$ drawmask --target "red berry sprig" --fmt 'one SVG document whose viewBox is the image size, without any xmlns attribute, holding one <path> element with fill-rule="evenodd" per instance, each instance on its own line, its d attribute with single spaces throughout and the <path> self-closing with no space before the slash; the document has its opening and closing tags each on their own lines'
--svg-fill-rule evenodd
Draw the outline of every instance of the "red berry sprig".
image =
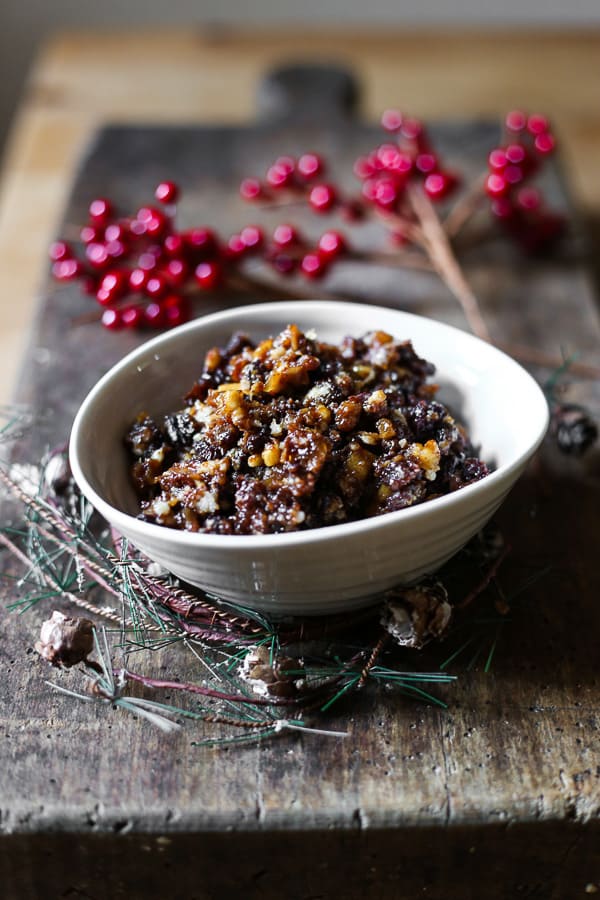
<svg viewBox="0 0 600 900">
<path fill-rule="evenodd" d="M 533 252 L 544 248 L 562 232 L 564 220 L 545 207 L 541 193 L 531 182 L 555 147 L 554 137 L 545 117 L 513 111 L 506 118 L 506 139 L 490 153 L 484 186 L 464 193 L 442 219 L 435 207 L 445 210 L 460 178 L 444 165 L 421 121 L 388 109 L 381 118 L 387 139 L 356 160 L 353 170 L 360 183 L 360 194 L 351 197 L 327 176 L 326 161 L 317 153 L 278 157 L 267 169 L 264 178 L 247 177 L 239 187 L 242 198 L 272 208 L 300 203 L 319 216 L 335 214 L 350 225 L 373 217 L 383 223 L 393 248 L 391 252 L 363 251 L 342 232 L 331 227 L 312 240 L 301 234 L 295 225 L 283 222 L 270 233 L 250 223 L 225 239 L 206 225 L 179 231 L 176 220 L 180 189 L 174 181 L 163 181 L 155 188 L 155 204 L 140 207 L 134 215 L 122 217 L 109 199 L 100 196 L 90 203 L 88 220 L 81 230 L 78 252 L 70 242 L 56 241 L 50 248 L 53 275 L 60 281 L 78 280 L 99 305 L 98 317 L 108 330 L 173 327 L 191 318 L 193 298 L 224 290 L 257 294 L 276 290 L 250 273 L 246 260 L 253 259 L 282 278 L 298 275 L 310 281 L 324 277 L 341 258 L 417 267 L 436 271 L 460 302 L 473 331 L 486 339 L 490 339 L 476 300 L 456 259 L 452 240 L 486 195 L 490 198 L 493 216 L 522 247 Z"/>
<path fill-rule="evenodd" d="M 491 202 L 491 212 L 511 237 L 527 252 L 536 252 L 545 249 L 563 234 L 566 224 L 564 218 L 547 207 L 539 189 L 531 185 L 532 178 L 538 174 L 547 158 L 554 152 L 556 143 L 548 121 L 545 117 L 537 114 L 528 115 L 520 110 L 510 111 L 505 120 L 505 140 L 502 145 L 492 150 L 488 158 L 488 174 L 485 180 L 485 190 Z"/>
</svg>

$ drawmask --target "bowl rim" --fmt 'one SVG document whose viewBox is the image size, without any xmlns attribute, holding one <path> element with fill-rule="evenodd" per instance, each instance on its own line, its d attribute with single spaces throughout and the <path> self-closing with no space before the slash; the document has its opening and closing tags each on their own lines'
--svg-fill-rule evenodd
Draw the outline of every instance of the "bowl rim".
<svg viewBox="0 0 600 900">
<path fill-rule="evenodd" d="M 208 548 L 264 549 L 272 544 L 282 548 L 314 542 L 327 542 L 378 531 L 398 523 L 415 521 L 427 515 L 463 504 L 480 493 L 488 494 L 497 483 L 505 481 L 529 459 L 540 445 L 546 433 L 549 421 L 549 409 L 544 393 L 533 377 L 508 354 L 470 333 L 438 320 L 393 308 L 355 302 L 306 299 L 289 301 L 277 301 L 239 306 L 203 316 L 149 339 L 123 357 L 100 378 L 84 398 L 73 421 L 69 443 L 69 462 L 76 482 L 84 495 L 104 517 L 118 528 L 121 523 L 140 538 L 173 540 L 182 546 L 204 546 Z M 540 420 L 533 440 L 510 462 L 500 466 L 485 477 L 454 492 L 414 506 L 354 521 L 283 533 L 247 535 L 220 535 L 174 529 L 143 520 L 112 505 L 95 490 L 85 473 L 79 450 L 84 425 L 98 399 L 115 378 L 150 352 L 177 341 L 183 334 L 245 315 L 282 312 L 297 308 L 341 313 L 355 307 L 374 316 L 379 312 L 398 315 L 406 320 L 430 323 L 450 340 L 456 335 L 480 348 L 484 346 L 491 355 L 516 368 L 538 397 Z"/>
</svg>

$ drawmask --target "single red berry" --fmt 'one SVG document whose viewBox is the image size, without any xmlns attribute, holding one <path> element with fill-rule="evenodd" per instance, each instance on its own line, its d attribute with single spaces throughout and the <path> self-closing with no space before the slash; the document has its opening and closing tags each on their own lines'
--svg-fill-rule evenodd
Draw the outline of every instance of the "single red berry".
<svg viewBox="0 0 600 900">
<path fill-rule="evenodd" d="M 49 254 L 51 261 L 57 262 L 73 258 L 73 252 L 71 246 L 67 242 L 58 240 L 50 245 Z"/>
<path fill-rule="evenodd" d="M 226 257 L 230 259 L 236 259 L 241 257 L 246 254 L 248 248 L 247 247 L 239 233 L 234 233 L 228 240 L 226 248 Z"/>
<path fill-rule="evenodd" d="M 93 242 L 97 243 L 101 241 L 101 229 L 92 225 L 84 225 L 80 232 L 80 238 L 83 244 L 88 244 Z"/>
<path fill-rule="evenodd" d="M 298 231 L 294 226 L 287 224 L 280 224 L 275 229 L 273 233 L 273 242 L 279 247 L 289 247 L 294 245 L 300 243 L 300 237 Z"/>
<path fill-rule="evenodd" d="M 111 202 L 104 198 L 97 198 L 92 201 L 89 207 L 89 216 L 93 223 L 99 225 L 105 224 L 113 212 Z"/>
<path fill-rule="evenodd" d="M 168 280 L 175 286 L 182 286 L 186 281 L 190 273 L 189 267 L 186 261 L 180 258 L 174 258 L 169 260 L 169 261 L 164 268 L 164 273 Z"/>
<path fill-rule="evenodd" d="M 275 165 L 289 173 L 294 173 L 296 166 L 296 162 L 294 158 L 290 156 L 284 155 L 279 157 L 275 161 Z"/>
<path fill-rule="evenodd" d="M 509 188 L 509 184 L 503 176 L 497 173 L 492 173 L 487 178 L 485 184 L 485 188 L 488 195 L 492 198 L 503 196 L 506 194 Z"/>
<path fill-rule="evenodd" d="M 196 268 L 194 274 L 196 282 L 200 289 L 207 291 L 214 290 L 219 284 L 221 280 L 222 274 L 220 266 L 216 262 L 206 261 L 199 264 Z"/>
<path fill-rule="evenodd" d="M 151 220 L 154 215 L 156 211 L 155 208 L 151 207 L 144 206 L 139 208 L 136 214 L 135 218 L 140 222 L 146 223 Z"/>
<path fill-rule="evenodd" d="M 402 176 L 407 175 L 413 170 L 413 161 L 409 155 L 403 152 L 397 147 L 393 145 L 381 145 L 378 149 L 376 153 L 377 158 L 381 164 L 382 168 L 393 173 Z"/>
<path fill-rule="evenodd" d="M 157 238 L 161 237 L 167 228 L 169 220 L 161 210 L 150 207 L 143 207 L 138 210 L 136 217 L 138 221 L 144 225 L 144 233 L 150 237 Z"/>
<path fill-rule="evenodd" d="M 428 153 L 421 153 L 416 156 L 415 165 L 416 169 L 422 174 L 428 175 L 435 172 L 438 164 L 435 155 Z"/>
<path fill-rule="evenodd" d="M 96 299 L 99 304 L 103 306 L 111 306 L 115 299 L 110 291 L 103 288 L 99 287 L 96 292 Z"/>
<path fill-rule="evenodd" d="M 331 230 L 322 234 L 319 240 L 318 249 L 321 255 L 329 259 L 335 258 L 341 255 L 347 251 L 347 243 L 344 235 L 337 231 Z"/>
<path fill-rule="evenodd" d="M 429 199 L 435 202 L 443 200 L 452 190 L 456 184 L 456 180 L 453 175 L 443 172 L 435 172 L 427 176 L 424 183 L 424 189 Z"/>
<path fill-rule="evenodd" d="M 191 306 L 188 298 L 177 294 L 173 294 L 166 297 L 162 304 L 165 323 L 167 327 L 176 327 L 188 321 L 191 316 Z"/>
<path fill-rule="evenodd" d="M 384 129 L 389 132 L 394 133 L 399 131 L 402 125 L 403 121 L 402 115 L 398 110 L 389 109 L 383 112 L 381 119 L 381 124 Z"/>
<path fill-rule="evenodd" d="M 381 207 L 388 210 L 393 208 L 397 203 L 400 191 L 399 187 L 396 181 L 389 178 L 380 178 L 377 179 L 374 199 L 376 204 Z"/>
<path fill-rule="evenodd" d="M 367 159 L 371 167 L 372 167 L 373 173 L 377 173 L 383 171 L 384 168 L 383 163 L 377 152 L 377 148 L 368 155 Z"/>
<path fill-rule="evenodd" d="M 368 178 L 363 182 L 361 190 L 362 195 L 367 201 L 372 203 L 376 201 L 377 191 L 379 180 L 376 176 L 372 178 Z"/>
<path fill-rule="evenodd" d="M 402 155 L 400 150 L 396 145 L 387 143 L 379 146 L 376 150 L 376 157 L 380 164 L 382 169 L 393 170 L 397 168 L 399 164 L 399 160 Z"/>
<path fill-rule="evenodd" d="M 251 252 L 257 251 L 264 244 L 264 233 L 260 227 L 252 225 L 244 227 L 240 233 L 240 237 L 247 250 Z"/>
<path fill-rule="evenodd" d="M 118 299 L 125 295 L 129 288 L 129 280 L 130 274 L 125 270 L 112 270 L 103 275 L 98 289 L 109 294 L 112 300 Z"/>
<path fill-rule="evenodd" d="M 536 136 L 534 143 L 534 146 L 537 152 L 543 155 L 549 154 L 553 152 L 555 148 L 555 140 L 550 133 L 541 133 Z"/>
<path fill-rule="evenodd" d="M 68 281 L 76 279 L 82 274 L 82 267 L 80 262 L 73 258 L 68 259 L 64 259 L 54 262 L 52 269 L 52 273 L 55 279 L 62 281 Z"/>
<path fill-rule="evenodd" d="M 112 308 L 108 308 L 103 311 L 101 319 L 102 325 L 109 330 L 117 330 L 121 328 L 123 324 L 120 310 Z"/>
<path fill-rule="evenodd" d="M 217 254 L 218 245 L 214 231 L 207 227 L 195 227 L 183 233 L 182 236 L 186 247 L 195 260 L 210 258 Z"/>
<path fill-rule="evenodd" d="M 523 111 L 517 110 L 513 110 L 507 114 L 505 121 L 506 128 L 513 133 L 519 133 L 525 130 L 527 123 L 527 116 Z"/>
<path fill-rule="evenodd" d="M 336 192 L 333 186 L 326 184 L 320 184 L 313 187 L 310 192 L 309 200 L 310 204 L 315 212 L 325 213 L 331 210 L 337 202 L 337 197 Z"/>
<path fill-rule="evenodd" d="M 520 208 L 526 211 L 534 211 L 540 208 L 541 204 L 541 197 L 540 193 L 537 189 L 530 187 L 525 187 L 520 189 L 517 195 L 517 202 Z"/>
<path fill-rule="evenodd" d="M 144 221 L 141 221 L 136 218 L 132 218 L 128 224 L 128 228 L 131 234 L 135 237 L 141 237 L 145 235 L 146 231 L 146 225 Z"/>
<path fill-rule="evenodd" d="M 538 114 L 529 115 L 527 122 L 527 129 L 530 134 L 534 135 L 538 135 L 549 131 L 549 123 L 547 118 Z"/>
<path fill-rule="evenodd" d="M 279 189 L 290 185 L 293 179 L 293 169 L 289 169 L 288 167 L 279 165 L 276 163 L 268 169 L 266 176 L 267 183 L 274 189 Z"/>
<path fill-rule="evenodd" d="M 291 275 L 294 271 L 296 267 L 296 260 L 292 257 L 284 253 L 275 253 L 270 260 L 271 264 L 278 273 L 284 276 Z"/>
<path fill-rule="evenodd" d="M 317 279 L 321 277 L 325 274 L 327 266 L 326 261 L 320 254 L 312 252 L 305 255 L 302 260 L 300 266 L 301 271 L 304 276 L 309 279 Z"/>
<path fill-rule="evenodd" d="M 144 324 L 144 308 L 138 304 L 124 306 L 120 311 L 122 324 L 126 329 L 135 330 L 139 329 Z"/>
<path fill-rule="evenodd" d="M 185 243 L 181 234 L 177 233 L 166 234 L 163 243 L 163 249 L 167 256 L 174 257 L 180 257 L 184 253 Z"/>
<path fill-rule="evenodd" d="M 366 156 L 361 156 L 356 159 L 353 168 L 354 173 L 361 181 L 373 175 L 376 170 L 370 158 Z"/>
<path fill-rule="evenodd" d="M 505 168 L 508 162 L 506 152 L 500 148 L 496 148 L 489 153 L 488 160 L 488 164 L 489 168 L 492 172 L 501 173 Z"/>
<path fill-rule="evenodd" d="M 111 259 L 122 259 L 128 252 L 128 247 L 122 240 L 111 240 L 106 243 L 106 252 Z"/>
<path fill-rule="evenodd" d="M 509 164 L 517 165 L 521 165 L 526 161 L 527 155 L 525 147 L 521 144 L 511 144 L 506 147 L 505 152 L 506 159 Z"/>
<path fill-rule="evenodd" d="M 105 244 L 93 242 L 86 246 L 85 253 L 90 264 L 95 268 L 99 269 L 105 267 L 110 260 L 110 258 Z"/>
<path fill-rule="evenodd" d="M 517 165 L 508 165 L 502 175 L 505 181 L 511 186 L 520 183 L 523 179 L 524 175 L 522 166 Z"/>
<path fill-rule="evenodd" d="M 150 298 L 157 299 L 164 295 L 167 288 L 166 279 L 159 273 L 152 273 L 148 279 L 145 286 L 145 292 Z"/>
<path fill-rule="evenodd" d="M 309 180 L 321 174 L 324 170 L 324 166 L 322 158 L 318 154 L 312 153 L 304 153 L 299 159 L 297 165 L 297 171 L 302 178 Z"/>
<path fill-rule="evenodd" d="M 137 267 L 149 272 L 153 271 L 157 267 L 158 261 L 158 257 L 157 253 L 153 252 L 149 249 L 141 253 L 138 259 Z"/>
<path fill-rule="evenodd" d="M 143 268 L 139 267 L 135 267 L 131 272 L 129 276 L 129 287 L 134 293 L 139 292 L 144 290 L 149 277 L 149 272 Z"/>
<path fill-rule="evenodd" d="M 154 328 L 160 328 L 164 326 L 165 319 L 163 307 L 161 303 L 154 301 L 146 306 L 144 310 L 144 323 L 147 327 Z"/>
<path fill-rule="evenodd" d="M 245 178 L 240 185 L 240 193 L 243 199 L 250 201 L 257 199 L 262 195 L 262 186 L 259 180 L 255 178 Z"/>
<path fill-rule="evenodd" d="M 106 242 L 117 241 L 125 242 L 127 239 L 127 235 L 126 230 L 123 224 L 114 222 L 106 226 L 103 237 Z"/>
<path fill-rule="evenodd" d="M 176 203 L 179 197 L 179 187 L 172 181 L 164 181 L 159 183 L 155 190 L 155 199 L 164 204 L 172 204 Z"/>
<path fill-rule="evenodd" d="M 401 135 L 408 140 L 419 142 L 424 133 L 423 126 L 420 120 L 413 118 L 408 118 L 403 120 L 401 128 Z"/>
</svg>

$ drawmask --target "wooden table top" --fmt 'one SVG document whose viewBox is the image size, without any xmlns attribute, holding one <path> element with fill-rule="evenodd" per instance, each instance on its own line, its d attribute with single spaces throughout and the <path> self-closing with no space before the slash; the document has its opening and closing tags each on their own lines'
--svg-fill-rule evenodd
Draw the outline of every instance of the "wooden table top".
<svg viewBox="0 0 600 900">
<path fill-rule="evenodd" d="M 163 744 L 131 717 L 117 715 L 105 723 L 102 709 L 58 696 L 50 704 L 39 661 L 29 655 L 40 614 L 7 616 L 0 645 L 2 742 L 5 763 L 0 776 L 0 881 L 15 900 L 52 896 L 140 900 L 159 895 L 181 900 L 207 897 L 324 898 L 442 898 L 541 896 L 563 900 L 600 890 L 597 637 L 599 620 L 596 520 L 600 499 L 598 453 L 566 462 L 549 440 L 501 511 L 499 520 L 514 548 L 511 585 L 552 564 L 552 577 L 528 587 L 528 612 L 512 629 L 491 673 L 465 664 L 446 710 L 389 701 L 384 691 L 361 692 L 347 722 L 348 741 L 315 736 L 200 751 L 184 731 Z M 50 370 L 31 347 L 20 399 L 35 398 L 38 410 L 51 410 L 56 438 L 72 416 L 76 399 L 133 337 L 101 331 L 92 349 L 75 329 L 64 327 L 80 297 L 73 286 L 48 291 L 43 282 L 46 246 L 59 219 L 81 153 L 102 123 L 252 123 L 259 79 L 273 65 L 302 58 L 341 62 L 363 79 L 363 118 L 375 120 L 384 107 L 396 105 L 426 119 L 494 117 L 514 106 L 551 113 L 561 138 L 575 200 L 590 219 L 600 213 L 600 176 L 594 165 L 600 127 L 596 108 L 600 35 L 540 36 L 517 34 L 316 36 L 236 35 L 221 32 L 59 36 L 41 54 L 8 151 L 0 226 L 4 255 L 0 336 L 6 400 L 15 363 L 21 358 L 38 288 L 44 300 L 35 347 L 56 350 Z M 494 280 L 494 291 L 482 292 L 484 310 L 500 339 L 526 337 L 535 346 L 571 340 L 590 362 L 599 344 L 598 316 L 578 258 L 495 268 L 475 262 L 469 276 Z M 117 197 L 136 187 L 142 142 L 166 156 L 158 130 L 143 130 L 135 159 L 106 151 L 123 145 L 131 128 L 102 130 L 70 199 L 67 221 L 79 221 L 92 171 L 113 171 Z M 247 128 L 230 137 L 222 168 L 230 174 L 252 159 Z M 184 171 L 196 171 L 200 154 L 182 130 Z M 581 398 L 596 411 L 600 408 L 597 382 L 586 381 Z M 277 125 L 261 134 L 261 158 L 280 135 Z M 41 429 L 32 429 L 36 454 L 20 453 L 19 460 L 41 458 Z M 6 596 L 21 589 L 7 561 Z M 469 124 L 456 127 L 461 151 L 466 149 Z M 336 123 L 336 153 L 350 152 Z M 152 659 L 158 668 L 176 648 L 167 648 Z M 198 678 L 192 657 L 181 678 Z"/>
<path fill-rule="evenodd" d="M 550 114 L 559 134 L 575 197 L 584 213 L 592 217 L 600 216 L 600 115 L 597 110 L 600 93 L 600 31 L 522 32 L 502 31 L 434 33 L 405 31 L 383 32 L 256 33 L 192 28 L 169 31 L 59 33 L 42 49 L 31 74 L 6 152 L 0 195 L 0 245 L 3 249 L 0 277 L 0 354 L 3 362 L 0 383 L 0 402 L 8 401 L 23 351 L 46 261 L 46 252 L 64 203 L 77 159 L 97 126 L 108 121 L 169 123 L 186 122 L 243 122 L 253 118 L 257 83 L 265 69 L 286 59 L 331 60 L 352 66 L 363 84 L 363 116 L 376 119 L 387 106 L 399 106 L 425 118 L 496 116 L 516 105 Z"/>
</svg>

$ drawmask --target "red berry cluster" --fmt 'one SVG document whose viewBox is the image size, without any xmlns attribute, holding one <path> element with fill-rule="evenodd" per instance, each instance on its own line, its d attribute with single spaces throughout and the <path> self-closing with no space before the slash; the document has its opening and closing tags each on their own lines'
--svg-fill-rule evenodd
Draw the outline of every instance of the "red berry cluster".
<svg viewBox="0 0 600 900">
<path fill-rule="evenodd" d="M 362 197 L 367 202 L 388 211 L 401 212 L 406 188 L 410 182 L 421 183 L 424 191 L 431 201 L 439 202 L 447 198 L 458 185 L 458 177 L 444 168 L 438 156 L 434 151 L 422 122 L 418 119 L 407 117 L 396 110 L 386 110 L 382 116 L 381 124 L 388 133 L 394 136 L 394 140 L 383 143 L 366 155 L 358 158 L 354 166 L 354 173 L 362 182 Z"/>
<path fill-rule="evenodd" d="M 87 293 L 92 294 L 103 309 L 101 316 L 102 324 L 109 329 L 151 327 L 171 327 L 187 321 L 190 315 L 190 301 L 181 290 L 200 261 L 199 257 L 212 249 L 212 233 L 207 229 L 203 230 L 204 251 L 198 252 L 194 243 L 198 239 L 197 230 L 180 235 L 175 231 L 174 222 L 179 189 L 172 181 L 164 181 L 156 187 L 155 198 L 162 205 L 141 207 L 133 217 L 118 217 L 111 201 L 104 198 L 96 198 L 90 203 L 88 220 L 81 230 L 80 239 L 83 249 L 83 259 L 78 258 L 72 245 L 65 241 L 54 242 L 50 249 L 53 276 L 60 281 L 81 280 Z"/>
<path fill-rule="evenodd" d="M 280 223 L 269 237 L 260 226 L 249 224 L 225 240 L 206 225 L 178 231 L 176 217 L 179 188 L 171 181 L 163 181 L 155 190 L 156 205 L 143 206 L 132 216 L 120 217 L 108 199 L 98 198 L 90 203 L 88 220 L 79 233 L 83 254 L 66 241 L 57 241 L 50 249 L 53 275 L 60 281 L 81 280 L 86 291 L 94 296 L 102 309 L 101 320 L 106 329 L 167 328 L 190 319 L 192 292 L 213 292 L 223 288 L 255 294 L 266 286 L 248 274 L 247 258 L 257 258 L 281 277 L 297 273 L 310 280 L 321 278 L 340 257 L 391 262 L 392 256 L 350 248 L 347 238 L 339 230 L 327 230 L 316 240 L 306 240 L 292 224 Z M 362 184 L 360 195 L 349 197 L 325 176 L 325 162 L 317 153 L 307 152 L 296 158 L 281 155 L 267 170 L 264 179 L 246 178 L 239 187 L 242 198 L 275 208 L 299 201 L 318 214 L 336 213 L 350 223 L 376 216 L 384 225 L 393 242 L 400 245 L 410 241 L 426 260 L 432 251 L 423 231 L 423 202 L 417 203 L 421 191 L 434 203 L 445 200 L 459 184 L 457 176 L 443 166 L 421 121 L 388 109 L 381 119 L 389 139 L 355 161 L 354 172 Z M 563 231 L 564 219 L 545 207 L 539 190 L 529 183 L 554 148 L 554 138 L 545 117 L 512 111 L 506 118 L 506 140 L 489 154 L 485 188 L 495 217 L 521 246 L 530 252 L 543 249 Z M 455 291 L 456 278 L 446 282 Z M 439 233 L 443 235 L 444 223 L 439 219 Z"/>
<path fill-rule="evenodd" d="M 102 309 L 101 323 L 110 330 L 172 327 L 188 320 L 191 313 L 190 288 L 204 292 L 216 291 L 226 285 L 233 286 L 244 276 L 241 265 L 249 256 L 258 255 L 280 275 L 289 275 L 297 271 L 310 279 L 320 278 L 334 259 L 346 252 L 348 246 L 342 234 L 331 230 L 322 234 L 314 247 L 305 240 L 293 225 L 281 224 L 276 227 L 270 239 L 259 226 L 249 224 L 223 241 L 212 228 L 201 226 L 181 232 L 174 227 L 179 188 L 172 182 L 163 182 L 156 187 L 155 196 L 163 207 L 144 206 L 132 217 L 118 218 L 110 201 L 104 198 L 92 200 L 89 209 L 89 218 L 80 233 L 84 259 L 78 258 L 72 244 L 62 240 L 51 244 L 52 273 L 58 281 L 81 280 L 87 293 L 92 294 Z M 318 156 L 306 155 L 314 166 L 319 164 Z"/>
<path fill-rule="evenodd" d="M 362 183 L 360 199 L 347 199 L 336 185 L 321 178 L 325 171 L 324 159 L 314 153 L 304 153 L 297 160 L 289 156 L 280 157 L 268 168 L 264 180 L 246 177 L 240 187 L 240 193 L 245 200 L 272 203 L 292 197 L 305 199 L 315 213 L 337 212 L 350 221 L 363 218 L 371 207 L 388 212 L 404 212 L 404 193 L 409 182 L 416 179 L 431 200 L 437 202 L 447 198 L 458 183 L 458 177 L 442 168 L 438 156 L 434 153 L 422 123 L 416 119 L 404 117 L 398 111 L 386 111 L 382 118 L 382 126 L 396 138 L 379 145 L 368 154 L 357 158 L 354 167 L 354 173 Z"/>
<path fill-rule="evenodd" d="M 508 114 L 505 121 L 505 140 L 502 145 L 492 150 L 488 158 L 489 173 L 486 178 L 485 189 L 491 201 L 492 213 L 508 232 L 526 251 L 534 252 L 544 248 L 562 234 L 565 224 L 564 218 L 546 208 L 541 191 L 530 184 L 531 178 L 538 174 L 544 162 L 555 150 L 555 139 L 547 119 L 539 114 L 528 115 L 516 109 Z"/>
</svg>

